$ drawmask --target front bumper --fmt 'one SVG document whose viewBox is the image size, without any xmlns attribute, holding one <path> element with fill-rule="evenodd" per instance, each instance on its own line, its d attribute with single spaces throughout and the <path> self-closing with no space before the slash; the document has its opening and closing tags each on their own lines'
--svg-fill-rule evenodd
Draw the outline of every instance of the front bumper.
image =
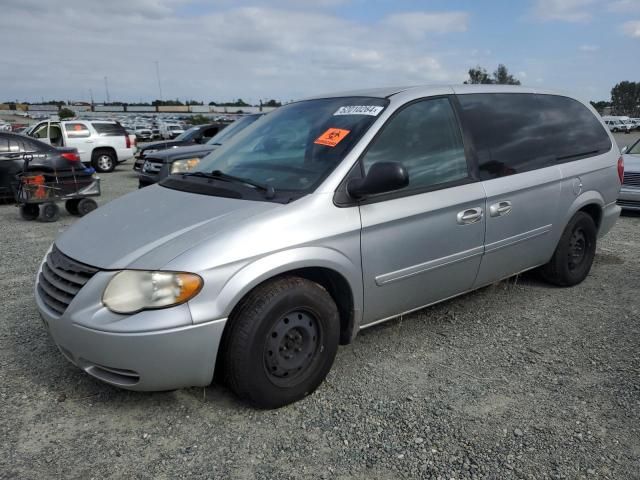
<svg viewBox="0 0 640 480">
<path fill-rule="evenodd" d="M 94 283 L 98 283 L 99 289 L 103 289 L 105 277 L 94 282 L 99 273 L 80 290 L 62 315 L 58 315 L 48 308 L 36 291 L 36 303 L 42 319 L 53 340 L 63 355 L 71 362 L 93 377 L 112 385 L 127 389 L 141 391 L 159 391 L 194 386 L 206 386 L 212 382 L 218 348 L 226 320 L 219 319 L 193 325 L 188 304 L 165 309 L 146 311 L 128 316 L 114 314 L 101 305 Z M 148 330 L 150 325 L 156 325 L 158 329 Z M 143 331 L 134 331 L 137 327 Z"/>
<path fill-rule="evenodd" d="M 628 187 L 623 185 L 620 191 L 618 198 L 617 204 L 626 210 L 640 210 L 640 188 L 632 187 Z"/>
<path fill-rule="evenodd" d="M 145 158 L 141 156 L 138 154 L 135 158 L 135 163 L 134 161 L 133 169 L 137 171 L 141 171 L 145 161 Z"/>
</svg>

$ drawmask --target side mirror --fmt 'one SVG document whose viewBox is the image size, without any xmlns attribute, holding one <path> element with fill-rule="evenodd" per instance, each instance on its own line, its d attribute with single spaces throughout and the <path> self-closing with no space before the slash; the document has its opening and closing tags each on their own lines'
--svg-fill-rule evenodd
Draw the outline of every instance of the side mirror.
<svg viewBox="0 0 640 480">
<path fill-rule="evenodd" d="M 407 171 L 401 163 L 395 162 L 378 162 L 371 165 L 367 174 L 364 178 L 350 180 L 347 186 L 347 191 L 350 196 L 357 199 L 369 195 L 378 194 L 400 189 L 406 187 L 409 183 L 409 177 Z"/>
<path fill-rule="evenodd" d="M 628 147 L 630 146 L 626 145 L 628 146 L 624 146 L 621 150 L 622 155 L 623 154 L 627 152 L 628 151 Z"/>
</svg>

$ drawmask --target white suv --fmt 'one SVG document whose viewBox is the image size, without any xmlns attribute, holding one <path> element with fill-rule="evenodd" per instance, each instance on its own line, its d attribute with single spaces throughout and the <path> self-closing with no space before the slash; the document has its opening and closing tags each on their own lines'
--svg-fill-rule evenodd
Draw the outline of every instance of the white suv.
<svg viewBox="0 0 640 480">
<path fill-rule="evenodd" d="M 136 148 L 123 126 L 116 122 L 110 121 L 90 121 L 72 120 L 70 121 L 45 121 L 37 124 L 26 132 L 27 135 L 33 137 L 57 147 L 67 146 L 77 148 L 82 162 L 86 164 L 91 164 L 99 172 L 110 172 L 114 170 L 117 164 L 125 161 L 133 157 Z"/>
</svg>

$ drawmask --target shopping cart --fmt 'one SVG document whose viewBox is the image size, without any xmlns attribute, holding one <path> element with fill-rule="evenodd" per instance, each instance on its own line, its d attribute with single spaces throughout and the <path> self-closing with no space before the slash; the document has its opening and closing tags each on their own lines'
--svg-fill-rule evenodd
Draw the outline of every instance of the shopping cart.
<svg viewBox="0 0 640 480">
<path fill-rule="evenodd" d="M 93 169 L 81 167 L 62 172 L 28 171 L 28 166 L 31 159 L 26 154 L 23 172 L 17 175 L 14 185 L 14 196 L 22 218 L 26 220 L 34 220 L 38 218 L 46 222 L 56 221 L 60 216 L 60 210 L 56 202 L 64 201 L 66 210 L 72 215 L 83 216 L 96 209 L 98 205 L 92 197 L 101 196 L 100 181 Z"/>
</svg>

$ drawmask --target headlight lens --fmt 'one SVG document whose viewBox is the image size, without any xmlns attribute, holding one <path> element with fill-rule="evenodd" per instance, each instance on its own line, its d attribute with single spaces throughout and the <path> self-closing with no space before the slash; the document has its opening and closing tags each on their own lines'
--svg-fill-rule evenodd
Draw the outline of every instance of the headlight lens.
<svg viewBox="0 0 640 480">
<path fill-rule="evenodd" d="M 148 150 L 143 150 L 143 152 L 145 156 L 151 154 L 158 152 L 160 150 L 154 149 L 146 149 Z"/>
<path fill-rule="evenodd" d="M 105 289 L 103 296 L 103 303 L 110 310 L 116 313 L 128 314 L 147 309 L 165 308 L 183 303 L 191 299 L 201 290 L 203 283 L 202 278 L 196 274 L 179 272 L 147 271 L 126 270 L 120 272 L 113 277 Z"/>
<path fill-rule="evenodd" d="M 171 174 L 188 172 L 194 169 L 200 162 L 200 158 L 192 158 L 188 159 L 178 160 L 172 163 L 171 170 Z"/>
</svg>

